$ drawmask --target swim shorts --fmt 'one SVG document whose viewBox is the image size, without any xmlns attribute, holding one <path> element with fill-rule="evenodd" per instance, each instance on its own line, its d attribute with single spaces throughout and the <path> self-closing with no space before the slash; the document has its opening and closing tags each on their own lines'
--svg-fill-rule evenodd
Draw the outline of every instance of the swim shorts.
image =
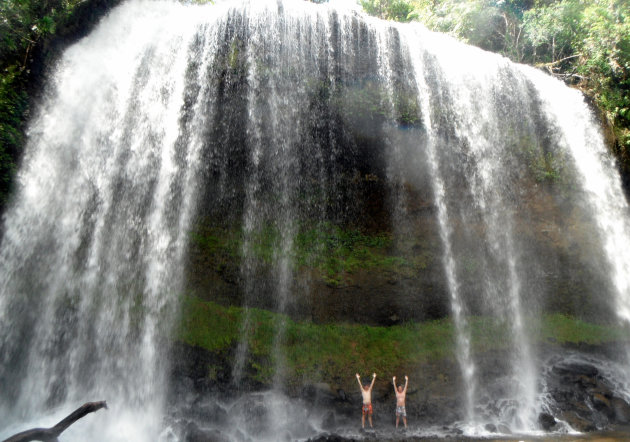
<svg viewBox="0 0 630 442">
<path fill-rule="evenodd" d="M 406 411 L 405 406 L 396 406 L 396 416 L 399 416 L 406 417 Z"/>
<path fill-rule="evenodd" d="M 365 413 L 372 414 L 373 412 L 372 405 L 371 403 L 369 404 L 363 404 L 362 409 L 363 414 L 367 414 Z"/>
</svg>

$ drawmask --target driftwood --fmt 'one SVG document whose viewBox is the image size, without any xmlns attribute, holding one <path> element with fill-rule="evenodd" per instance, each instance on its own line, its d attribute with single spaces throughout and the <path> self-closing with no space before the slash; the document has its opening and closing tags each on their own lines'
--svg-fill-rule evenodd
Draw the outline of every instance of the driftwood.
<svg viewBox="0 0 630 442">
<path fill-rule="evenodd" d="M 89 413 L 94 412 L 102 408 L 107 408 L 107 404 L 104 400 L 99 402 L 92 402 L 86 403 L 77 409 L 53 427 L 49 428 L 35 428 L 14 435 L 3 441 L 4 442 L 27 442 L 31 441 L 54 442 L 58 442 L 58 436 L 76 421 L 82 418 Z"/>
</svg>

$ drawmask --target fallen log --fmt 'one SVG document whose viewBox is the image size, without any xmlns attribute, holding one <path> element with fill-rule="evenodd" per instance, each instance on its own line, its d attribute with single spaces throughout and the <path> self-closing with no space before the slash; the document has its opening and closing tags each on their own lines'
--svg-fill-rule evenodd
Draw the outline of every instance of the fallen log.
<svg viewBox="0 0 630 442">
<path fill-rule="evenodd" d="M 14 435 L 3 441 L 4 442 L 28 442 L 32 441 L 51 442 L 58 442 L 58 436 L 72 424 L 86 415 L 102 408 L 108 409 L 105 401 L 101 401 L 99 402 L 90 402 L 86 403 L 77 409 L 53 427 L 49 428 L 36 428 L 24 431 Z"/>
</svg>

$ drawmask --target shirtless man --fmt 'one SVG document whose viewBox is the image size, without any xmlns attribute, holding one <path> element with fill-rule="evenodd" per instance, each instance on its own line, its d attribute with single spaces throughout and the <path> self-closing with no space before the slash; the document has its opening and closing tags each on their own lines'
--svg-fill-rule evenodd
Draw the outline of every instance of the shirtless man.
<svg viewBox="0 0 630 442">
<path fill-rule="evenodd" d="M 408 383 L 408 376 L 405 376 L 405 384 L 404 388 L 400 384 L 397 388 L 396 383 L 396 378 L 394 375 L 393 379 L 393 383 L 396 396 L 396 430 L 398 426 L 401 415 L 402 417 L 405 428 L 407 428 L 407 424 L 405 404 L 405 400 Z"/>
<path fill-rule="evenodd" d="M 375 381 L 376 375 L 374 372 L 372 376 L 372 381 L 370 385 L 363 386 L 360 379 L 360 376 L 357 372 L 356 377 L 360 387 L 363 399 L 362 412 L 362 428 L 364 428 L 366 413 L 368 416 L 369 424 L 371 428 L 373 427 L 372 420 L 372 414 L 373 412 L 371 400 L 371 394 Z"/>
</svg>

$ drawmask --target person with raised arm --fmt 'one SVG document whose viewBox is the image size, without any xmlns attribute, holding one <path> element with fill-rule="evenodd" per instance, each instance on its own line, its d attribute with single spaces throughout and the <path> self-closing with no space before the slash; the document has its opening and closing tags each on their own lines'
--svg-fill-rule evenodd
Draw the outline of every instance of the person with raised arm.
<svg viewBox="0 0 630 442">
<path fill-rule="evenodd" d="M 357 372 L 356 377 L 360 387 L 363 399 L 362 412 L 362 428 L 366 427 L 365 426 L 365 417 L 367 413 L 370 427 L 373 428 L 372 417 L 373 411 L 371 397 L 372 389 L 375 382 L 376 375 L 377 374 L 373 373 L 372 378 L 372 382 L 369 384 L 363 385 L 360 380 L 360 376 Z"/>
<path fill-rule="evenodd" d="M 396 386 L 396 376 L 393 377 L 393 384 L 396 396 L 396 430 L 398 427 L 400 418 L 402 415 L 404 426 L 407 429 L 407 424 L 405 404 L 405 400 L 408 384 L 408 376 L 405 375 L 405 382 L 404 389 L 402 385 Z"/>
</svg>

